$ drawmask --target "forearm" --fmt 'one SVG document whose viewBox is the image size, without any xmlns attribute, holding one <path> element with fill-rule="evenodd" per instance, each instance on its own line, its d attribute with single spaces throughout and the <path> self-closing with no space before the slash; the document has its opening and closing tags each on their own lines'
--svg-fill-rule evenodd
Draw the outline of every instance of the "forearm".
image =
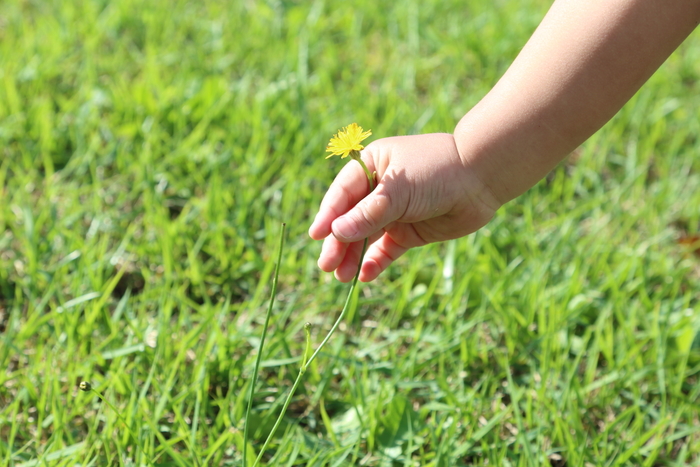
<svg viewBox="0 0 700 467">
<path fill-rule="evenodd" d="M 460 122 L 455 131 L 455 139 L 462 160 L 472 168 L 500 204 L 504 203 L 527 190 L 548 173 L 563 158 L 607 122 L 641 86 L 697 25 L 700 14 L 700 0 L 557 0 L 510 68 L 493 89 Z"/>
</svg>

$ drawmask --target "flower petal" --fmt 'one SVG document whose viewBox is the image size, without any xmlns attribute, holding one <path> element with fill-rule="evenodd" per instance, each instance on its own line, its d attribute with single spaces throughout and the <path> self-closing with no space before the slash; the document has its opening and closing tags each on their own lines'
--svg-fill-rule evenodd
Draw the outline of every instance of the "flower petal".
<svg viewBox="0 0 700 467">
<path fill-rule="evenodd" d="M 355 123 L 351 123 L 351 124 L 343 128 L 331 138 L 326 150 L 326 151 L 331 153 L 327 158 L 337 155 L 344 159 L 354 151 L 359 151 L 365 148 L 361 143 L 365 139 L 372 134 L 371 130 L 365 131 L 360 126 Z"/>
</svg>

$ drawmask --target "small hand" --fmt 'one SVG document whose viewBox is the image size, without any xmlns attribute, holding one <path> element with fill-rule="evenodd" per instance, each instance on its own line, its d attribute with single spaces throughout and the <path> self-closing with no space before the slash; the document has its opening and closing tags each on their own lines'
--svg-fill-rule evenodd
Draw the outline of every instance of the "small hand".
<svg viewBox="0 0 700 467">
<path fill-rule="evenodd" d="M 377 188 L 370 194 L 366 175 L 358 163 L 351 161 L 341 170 L 324 197 L 320 209 L 309 230 L 309 235 L 316 240 L 325 239 L 317 265 L 326 272 L 335 271 L 336 278 L 343 282 L 351 281 L 356 272 L 364 238 L 369 237 L 370 243 L 362 265 L 359 281 L 372 281 L 393 262 L 409 249 L 431 243 L 462 237 L 479 229 L 489 221 L 500 205 L 460 157 L 451 134 L 429 134 L 424 135 L 384 138 L 371 143 L 362 152 L 362 158 L 370 171 L 376 172 Z"/>
</svg>

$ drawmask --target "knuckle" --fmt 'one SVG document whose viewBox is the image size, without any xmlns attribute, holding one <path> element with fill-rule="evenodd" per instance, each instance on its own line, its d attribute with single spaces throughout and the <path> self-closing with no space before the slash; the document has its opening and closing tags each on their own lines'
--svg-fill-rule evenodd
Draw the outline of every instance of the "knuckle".
<svg viewBox="0 0 700 467">
<path fill-rule="evenodd" d="M 392 196 L 387 190 L 379 188 L 377 192 L 364 199 L 360 210 L 359 211 L 360 219 L 357 220 L 367 226 L 379 226 L 386 217 L 386 213 L 392 208 Z"/>
</svg>

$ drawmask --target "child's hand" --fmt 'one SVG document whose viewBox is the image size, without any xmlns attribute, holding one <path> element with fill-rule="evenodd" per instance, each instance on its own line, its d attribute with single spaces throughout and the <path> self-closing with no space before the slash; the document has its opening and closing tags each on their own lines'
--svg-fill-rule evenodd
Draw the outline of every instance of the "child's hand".
<svg viewBox="0 0 700 467">
<path fill-rule="evenodd" d="M 362 281 L 371 281 L 409 248 L 466 235 L 485 225 L 500 205 L 526 191 L 616 113 L 656 69 L 700 22 L 700 2 L 693 0 L 673 2 L 625 1 L 621 2 L 556 0 L 540 26 L 509 69 L 496 85 L 458 124 L 454 135 L 440 134 L 387 138 L 371 143 L 362 154 L 370 171 L 377 171 L 379 186 L 370 196 L 366 177 L 360 165 L 351 160 L 341 171 L 329 189 L 309 233 L 313 239 L 325 239 L 318 266 L 325 271 L 333 271 L 340 281 L 349 281 L 354 276 L 365 236 L 371 241 L 360 275 Z"/>
<path fill-rule="evenodd" d="M 372 281 L 394 261 L 410 248 L 465 236 L 484 226 L 492 217 L 500 205 L 460 157 L 452 134 L 430 134 L 426 135 L 394 137 L 377 140 L 366 147 L 361 155 L 370 172 L 376 171 L 377 187 L 370 195 L 366 176 L 359 163 L 349 160 L 328 190 L 321 204 L 320 210 L 309 230 L 309 235 L 316 240 L 325 239 L 318 264 L 321 269 L 327 272 L 335 271 L 336 278 L 343 282 L 351 281 L 356 272 L 364 238 L 370 237 L 370 245 L 365 256 L 359 279 L 364 282 Z"/>
</svg>

